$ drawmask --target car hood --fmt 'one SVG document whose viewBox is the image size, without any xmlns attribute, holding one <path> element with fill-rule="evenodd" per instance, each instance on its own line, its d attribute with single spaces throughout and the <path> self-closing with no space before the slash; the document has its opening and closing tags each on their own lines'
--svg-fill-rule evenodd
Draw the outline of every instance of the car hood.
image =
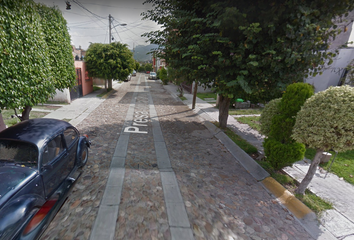
<svg viewBox="0 0 354 240">
<path fill-rule="evenodd" d="M 0 166 L 0 208 L 7 202 L 9 198 L 25 185 L 38 174 L 36 170 L 24 167 L 18 166 L 8 166 L 4 165 L 6 166 Z"/>
</svg>

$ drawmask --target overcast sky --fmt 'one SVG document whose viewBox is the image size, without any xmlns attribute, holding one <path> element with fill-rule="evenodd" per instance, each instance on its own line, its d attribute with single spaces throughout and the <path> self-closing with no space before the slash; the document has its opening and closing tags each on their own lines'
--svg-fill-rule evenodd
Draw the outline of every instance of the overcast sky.
<svg viewBox="0 0 354 240">
<path fill-rule="evenodd" d="M 138 45 L 148 45 L 149 43 L 144 42 L 148 39 L 140 37 L 143 33 L 159 29 L 158 25 L 154 22 L 146 20 L 141 20 L 142 16 L 140 14 L 148 9 L 152 9 L 152 5 L 143 5 L 144 0 L 81 0 L 69 1 L 71 5 L 71 10 L 66 10 L 66 5 L 65 0 L 33 0 L 36 2 L 40 2 L 50 6 L 54 5 L 58 6 L 67 22 L 72 43 L 77 47 L 81 46 L 83 49 L 87 49 L 90 43 L 90 42 L 109 43 L 109 28 L 108 19 L 109 13 L 114 18 L 112 26 L 117 26 L 112 29 L 113 41 L 118 41 L 127 44 L 130 49 Z M 119 24 L 128 24 L 125 26 L 119 26 Z"/>
</svg>

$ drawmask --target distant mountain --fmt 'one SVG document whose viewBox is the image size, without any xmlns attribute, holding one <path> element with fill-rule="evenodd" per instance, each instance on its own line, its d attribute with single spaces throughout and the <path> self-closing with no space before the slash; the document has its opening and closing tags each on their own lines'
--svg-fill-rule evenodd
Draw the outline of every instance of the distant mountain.
<svg viewBox="0 0 354 240">
<path fill-rule="evenodd" d="M 150 52 L 158 47 L 159 46 L 155 44 L 151 44 L 149 45 L 139 45 L 135 47 L 134 54 L 134 59 L 138 61 L 147 61 L 152 59 L 152 54 L 148 54 L 146 53 Z"/>
</svg>

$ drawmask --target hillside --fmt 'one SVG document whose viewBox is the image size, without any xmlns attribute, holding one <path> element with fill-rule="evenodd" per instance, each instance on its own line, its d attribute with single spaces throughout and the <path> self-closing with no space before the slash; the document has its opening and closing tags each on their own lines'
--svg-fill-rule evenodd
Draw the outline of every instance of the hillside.
<svg viewBox="0 0 354 240">
<path fill-rule="evenodd" d="M 134 58 L 135 60 L 140 61 L 147 61 L 152 59 L 152 55 L 147 53 L 152 51 L 152 50 L 157 48 L 158 46 L 159 45 L 151 44 L 149 45 L 139 45 L 135 47 Z"/>
</svg>

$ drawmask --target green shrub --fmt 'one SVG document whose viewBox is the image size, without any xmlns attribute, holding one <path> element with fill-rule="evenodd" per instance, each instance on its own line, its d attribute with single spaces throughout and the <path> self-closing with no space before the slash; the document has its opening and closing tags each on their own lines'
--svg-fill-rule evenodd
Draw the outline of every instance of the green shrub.
<svg viewBox="0 0 354 240">
<path fill-rule="evenodd" d="M 268 134 L 263 146 L 267 160 L 273 166 L 276 171 L 286 166 L 289 166 L 295 162 L 302 159 L 304 157 L 305 149 L 305 144 L 296 143 L 291 136 L 293 127 L 295 125 L 296 117 L 295 119 L 297 113 L 308 98 L 314 94 L 314 87 L 305 83 L 295 83 L 288 86 L 282 98 L 278 104 L 278 114 L 275 106 L 274 109 L 275 114 L 271 118 L 271 123 L 267 126 L 266 131 Z M 269 121 L 270 116 L 267 120 Z"/>
<path fill-rule="evenodd" d="M 353 112 L 354 106 L 354 88 L 350 86 L 343 86 L 339 87 L 331 87 L 324 91 L 318 93 L 308 99 L 301 110 L 297 115 L 292 137 L 299 142 L 306 144 L 309 148 L 319 149 L 326 151 L 332 148 L 338 152 L 342 152 L 354 149 L 354 116 Z"/>
<path fill-rule="evenodd" d="M 280 113 L 273 116 L 270 128 L 269 137 L 273 138 L 283 143 L 290 143 L 295 141 L 291 138 L 293 126 L 295 125 L 297 111 L 298 113 L 306 100 L 314 94 L 314 89 L 312 85 L 305 83 L 295 83 L 288 86 L 285 93 L 283 95 L 279 104 L 279 109 Z"/>
<path fill-rule="evenodd" d="M 159 70 L 159 74 L 158 76 L 160 80 L 161 78 L 161 80 L 165 86 L 166 85 L 168 84 L 167 70 L 164 68 L 163 68 Z"/>
<path fill-rule="evenodd" d="M 279 114 L 279 106 L 281 99 L 282 98 L 277 98 L 272 100 L 267 104 L 266 104 L 262 112 L 259 120 L 261 125 L 260 131 L 263 135 L 268 136 L 270 131 L 270 128 L 273 116 L 277 114 Z"/>
<path fill-rule="evenodd" d="M 265 153 L 266 157 L 267 155 L 267 160 L 275 170 L 278 170 L 284 168 L 282 167 L 290 166 L 295 162 L 299 160 L 303 159 L 306 149 L 304 144 L 298 143 L 297 142 L 289 143 L 284 144 L 274 139 L 268 138 L 266 139 L 265 139 L 263 144 Z"/>
</svg>

